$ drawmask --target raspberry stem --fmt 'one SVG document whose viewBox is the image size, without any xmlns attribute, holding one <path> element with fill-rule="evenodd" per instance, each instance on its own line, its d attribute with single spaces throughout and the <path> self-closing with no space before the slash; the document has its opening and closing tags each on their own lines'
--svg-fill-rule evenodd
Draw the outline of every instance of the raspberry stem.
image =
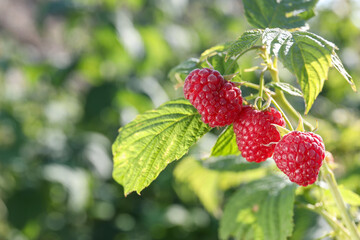
<svg viewBox="0 0 360 240">
<path fill-rule="evenodd" d="M 291 118 L 296 119 L 294 120 L 299 121 L 300 115 L 292 106 L 287 100 L 284 94 L 280 89 L 276 89 L 275 91 L 275 95 L 272 96 L 281 107 L 289 114 Z M 268 64 L 268 69 L 274 82 L 280 82 L 277 66 L 277 58 L 275 57 L 273 61 Z M 311 131 L 314 127 L 308 122 L 304 120 L 304 125 L 306 130 Z"/>
<path fill-rule="evenodd" d="M 287 124 L 291 131 L 294 131 L 294 129 L 291 123 L 284 112 L 283 111 L 277 102 L 270 96 L 268 97 L 271 98 L 271 101 L 273 105 L 277 108 L 282 115 L 285 120 L 286 124 Z"/>
<path fill-rule="evenodd" d="M 328 212 L 323 209 L 322 206 L 318 206 L 310 204 L 306 204 L 298 203 L 297 205 L 298 207 L 307 209 L 316 213 L 323 217 L 334 230 L 336 232 L 341 232 L 346 236 L 349 238 L 350 238 L 350 234 L 348 230 L 338 221 L 337 221 L 335 217 L 331 216 Z"/>
<path fill-rule="evenodd" d="M 258 109 L 262 110 L 262 102 L 263 98 L 264 86 L 264 75 L 267 69 L 267 67 L 265 67 L 262 71 L 260 75 L 259 90 L 259 96 L 260 100 L 258 105 Z"/>
<path fill-rule="evenodd" d="M 327 183 L 329 187 L 330 191 L 334 198 L 336 204 L 340 212 L 342 218 L 346 226 L 350 233 L 351 239 L 354 240 L 360 240 L 360 235 L 355 224 L 352 219 L 349 213 L 345 203 L 339 190 L 334 174 L 327 164 L 326 160 L 324 161 L 323 162 L 323 166 L 321 169 L 323 178 Z"/>
</svg>

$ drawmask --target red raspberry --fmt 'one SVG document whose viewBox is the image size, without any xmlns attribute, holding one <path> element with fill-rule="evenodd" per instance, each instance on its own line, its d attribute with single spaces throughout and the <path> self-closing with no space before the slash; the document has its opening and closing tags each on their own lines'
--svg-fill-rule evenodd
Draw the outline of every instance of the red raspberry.
<svg viewBox="0 0 360 240">
<path fill-rule="evenodd" d="M 186 78 L 184 86 L 184 94 L 186 99 L 190 100 L 191 104 L 195 107 L 202 116 L 202 121 L 209 124 L 212 127 L 218 127 L 232 124 L 242 109 L 242 102 L 241 91 L 232 83 L 225 80 L 218 71 L 213 70 L 206 68 L 202 69 L 195 69 Z"/>
<path fill-rule="evenodd" d="M 237 143 L 239 149 L 242 155 L 247 161 L 252 162 L 261 162 L 272 156 L 276 145 L 271 143 L 276 143 L 282 138 L 277 130 L 272 124 L 276 124 L 285 127 L 285 122 L 280 112 L 275 109 L 271 107 L 268 111 L 262 111 L 256 110 L 249 106 L 245 106 L 242 111 L 238 118 L 233 125 Z"/>
<path fill-rule="evenodd" d="M 294 182 L 302 186 L 306 186 L 314 183 L 317 179 L 320 167 L 322 166 L 322 162 L 325 157 L 325 147 L 322 138 L 318 135 L 311 132 L 305 132 L 293 131 L 283 137 L 283 138 L 277 145 L 273 157 L 278 168 L 286 174 L 292 182 Z"/>
</svg>

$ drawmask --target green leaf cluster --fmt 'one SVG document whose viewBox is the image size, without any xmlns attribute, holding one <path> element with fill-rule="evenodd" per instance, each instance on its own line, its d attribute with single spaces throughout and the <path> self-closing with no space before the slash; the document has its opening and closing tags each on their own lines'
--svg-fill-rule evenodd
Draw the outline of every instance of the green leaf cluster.
<svg viewBox="0 0 360 240">
<path fill-rule="evenodd" d="M 269 176 L 250 183 L 242 187 L 230 198 L 225 207 L 224 214 L 220 222 L 220 229 L 219 231 L 220 239 L 255 239 L 278 240 L 284 240 L 291 235 L 293 227 L 293 211 L 295 196 L 296 185 L 286 181 L 280 177 L 276 176 Z"/>
</svg>

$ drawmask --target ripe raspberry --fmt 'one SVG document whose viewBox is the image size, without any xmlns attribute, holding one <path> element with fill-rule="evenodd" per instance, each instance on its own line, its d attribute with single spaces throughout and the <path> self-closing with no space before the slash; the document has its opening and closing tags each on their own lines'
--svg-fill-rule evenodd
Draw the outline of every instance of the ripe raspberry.
<svg viewBox="0 0 360 240">
<path fill-rule="evenodd" d="M 279 169 L 287 175 L 291 181 L 303 186 L 306 186 L 315 182 L 317 178 L 322 162 L 325 157 L 325 147 L 322 138 L 318 135 L 311 132 L 305 132 L 293 131 L 283 137 L 283 138 L 277 145 L 273 157 Z"/>
<path fill-rule="evenodd" d="M 275 148 L 275 144 L 270 144 L 273 143 L 278 142 L 281 138 L 280 134 L 272 124 L 276 124 L 285 127 L 285 122 L 280 112 L 273 108 L 269 108 L 271 110 L 263 111 L 256 110 L 249 106 L 243 107 L 243 109 L 237 120 L 233 124 L 235 134 L 238 147 L 242 155 L 247 161 L 252 162 L 261 162 L 272 156 Z"/>
<path fill-rule="evenodd" d="M 186 99 L 190 100 L 191 104 L 195 107 L 202 116 L 202 121 L 209 124 L 212 127 L 218 127 L 232 124 L 242 109 L 242 102 L 241 91 L 232 83 L 225 80 L 218 71 L 213 70 L 206 68 L 202 69 L 194 69 L 187 77 L 184 86 L 184 94 Z"/>
</svg>

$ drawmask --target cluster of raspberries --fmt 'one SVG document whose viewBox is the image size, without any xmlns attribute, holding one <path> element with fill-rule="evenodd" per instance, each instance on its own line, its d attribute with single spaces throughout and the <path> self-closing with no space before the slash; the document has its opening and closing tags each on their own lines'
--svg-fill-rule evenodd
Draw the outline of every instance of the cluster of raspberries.
<svg viewBox="0 0 360 240">
<path fill-rule="evenodd" d="M 218 71 L 205 68 L 203 69 L 195 69 L 187 76 L 184 86 L 184 95 L 198 111 L 202 117 L 202 121 L 212 127 L 221 127 L 232 124 L 236 135 L 236 139 L 238 147 L 243 157 L 250 162 L 261 162 L 272 156 L 278 168 L 286 174 L 290 180 L 302 186 L 306 186 L 315 182 L 317 178 L 322 162 L 325 157 L 325 149 L 323 141 L 319 135 L 309 132 L 304 132 L 294 131 L 287 134 L 281 140 L 281 135 L 273 125 L 275 124 L 285 128 L 285 121 L 280 112 L 271 107 L 263 111 L 256 110 L 250 106 L 242 106 L 243 102 L 240 89 L 230 82 L 224 79 Z"/>
</svg>

